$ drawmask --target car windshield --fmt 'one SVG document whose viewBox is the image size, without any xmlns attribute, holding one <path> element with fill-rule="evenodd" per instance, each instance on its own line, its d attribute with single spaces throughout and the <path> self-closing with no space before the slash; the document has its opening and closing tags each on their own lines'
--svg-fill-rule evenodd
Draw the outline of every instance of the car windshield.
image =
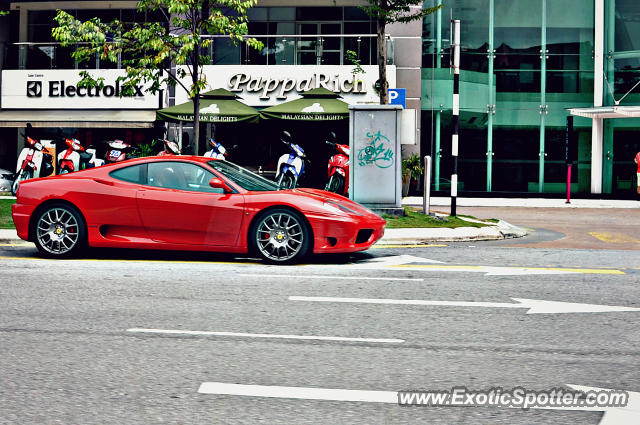
<svg viewBox="0 0 640 425">
<path fill-rule="evenodd" d="M 274 182 L 270 181 L 239 166 L 224 160 L 216 160 L 214 161 L 209 161 L 208 165 L 219 172 L 242 188 L 251 191 L 274 191 L 279 189 L 278 185 Z"/>
</svg>

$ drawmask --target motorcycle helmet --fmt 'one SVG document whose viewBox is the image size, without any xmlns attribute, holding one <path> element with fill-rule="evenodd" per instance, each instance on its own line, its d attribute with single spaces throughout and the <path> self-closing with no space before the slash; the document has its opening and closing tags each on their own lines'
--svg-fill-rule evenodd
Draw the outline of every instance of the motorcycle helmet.
<svg viewBox="0 0 640 425">
<path fill-rule="evenodd" d="M 292 138 L 291 134 L 287 131 L 283 131 L 281 135 L 281 141 L 286 144 L 290 144 L 292 142 Z"/>
</svg>

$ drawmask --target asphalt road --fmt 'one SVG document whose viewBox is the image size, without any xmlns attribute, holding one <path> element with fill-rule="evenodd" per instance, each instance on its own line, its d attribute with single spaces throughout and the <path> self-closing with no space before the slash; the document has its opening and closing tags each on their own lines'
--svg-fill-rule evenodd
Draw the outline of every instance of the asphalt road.
<svg viewBox="0 0 640 425">
<path fill-rule="evenodd" d="M 495 407 L 401 407 L 393 403 L 309 399 L 307 388 L 372 391 L 385 396 L 400 390 L 439 390 L 462 386 L 477 390 L 520 387 L 536 391 L 576 385 L 640 392 L 640 311 L 530 314 L 512 298 L 582 303 L 640 308 L 640 251 L 511 248 L 507 241 L 414 248 L 378 248 L 358 255 L 317 257 L 308 264 L 297 266 L 269 266 L 252 260 L 220 255 L 123 251 L 90 251 L 84 260 L 55 261 L 40 259 L 32 245 L 0 247 L 0 424 L 248 424 L 383 424 L 387 423 L 554 424 L 638 423 L 637 410 L 623 410 L 621 416 L 636 418 L 631 422 L 610 422 L 619 411 L 583 410 L 514 409 Z M 362 299 L 410 300 L 485 303 L 491 304 L 408 305 L 364 303 Z M 289 297 L 335 297 L 360 299 L 353 302 L 305 301 Z M 536 237 L 552 240 L 553 231 Z M 218 394 L 241 389 L 247 394 Z M 225 384 L 245 384 L 229 391 Z"/>
</svg>

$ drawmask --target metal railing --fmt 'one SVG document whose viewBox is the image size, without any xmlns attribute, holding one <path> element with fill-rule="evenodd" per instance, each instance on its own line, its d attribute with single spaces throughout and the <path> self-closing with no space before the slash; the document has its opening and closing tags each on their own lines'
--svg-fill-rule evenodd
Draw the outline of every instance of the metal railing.
<svg viewBox="0 0 640 425">
<path fill-rule="evenodd" d="M 263 65 L 354 65 L 346 57 L 347 50 L 354 51 L 361 65 L 377 64 L 377 34 L 252 34 L 244 37 L 257 39 L 263 42 L 264 46 L 261 50 L 252 49 L 246 42 L 233 42 L 225 35 L 211 35 L 202 37 L 213 39 L 208 52 L 211 64 L 238 65 L 242 64 Z M 19 42 L 5 45 L 3 69 L 122 69 L 122 60 L 120 56 L 117 63 L 100 59 L 97 55 L 94 60 L 79 63 L 74 61 L 71 55 L 79 45 L 64 47 L 58 42 Z M 394 64 L 394 39 L 387 36 L 388 64 Z"/>
</svg>

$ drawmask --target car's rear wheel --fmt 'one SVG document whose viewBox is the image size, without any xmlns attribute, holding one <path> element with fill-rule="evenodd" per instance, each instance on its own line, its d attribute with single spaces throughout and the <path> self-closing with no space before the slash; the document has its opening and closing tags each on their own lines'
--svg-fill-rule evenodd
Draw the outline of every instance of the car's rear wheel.
<svg viewBox="0 0 640 425">
<path fill-rule="evenodd" d="M 39 251 L 44 255 L 50 257 L 66 257 L 74 254 L 85 245 L 86 237 L 86 233 L 84 220 L 80 213 L 74 208 L 68 205 L 61 203 L 51 204 L 40 210 L 37 214 L 35 222 L 35 244 Z"/>
<path fill-rule="evenodd" d="M 305 220 L 300 214 L 288 209 L 272 209 L 260 215 L 250 229 L 250 246 L 265 260 L 276 263 L 289 263 L 301 260 L 308 254 L 311 246 L 311 233 Z"/>
</svg>

